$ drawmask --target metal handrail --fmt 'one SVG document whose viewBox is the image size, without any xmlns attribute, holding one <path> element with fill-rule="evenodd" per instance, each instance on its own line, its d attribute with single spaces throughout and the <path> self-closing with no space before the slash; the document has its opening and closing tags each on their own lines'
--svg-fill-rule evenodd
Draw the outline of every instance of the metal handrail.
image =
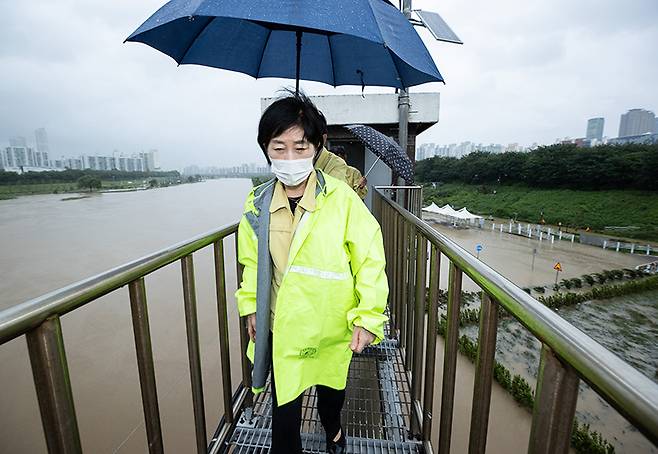
<svg viewBox="0 0 658 454">
<path fill-rule="evenodd" d="M 387 196 L 379 187 L 375 187 L 375 213 L 383 227 L 385 243 L 394 248 L 399 248 L 400 242 L 407 241 L 410 249 L 409 255 L 413 255 L 414 235 L 425 239 L 451 261 L 451 284 L 455 282 L 453 272 L 469 276 L 483 291 L 490 298 L 501 305 L 543 343 L 542 366 L 548 364 L 546 354 L 552 352 L 559 358 L 557 367 L 572 368 L 579 377 L 583 379 L 601 396 L 624 416 L 655 444 L 658 442 L 658 385 L 565 320 L 504 277 L 470 254 L 451 239 L 437 231 L 421 219 L 408 211 Z M 451 318 L 451 300 L 455 300 L 455 290 L 461 290 L 461 282 L 449 294 L 448 319 Z M 449 319 L 446 343 L 448 344 L 452 328 L 456 340 L 456 327 L 451 327 Z M 408 304 L 408 297 L 402 292 L 401 304 Z M 537 397 L 541 397 L 540 386 L 543 378 L 539 376 Z M 408 225 L 412 230 L 410 242 L 406 234 Z M 576 379 L 573 407 L 577 396 L 577 383 Z M 562 380 L 570 386 L 573 390 L 573 383 L 568 380 Z M 389 265 L 397 270 L 397 263 Z M 400 317 L 401 322 L 406 323 L 407 319 Z M 404 232 L 401 239 L 398 231 Z M 487 313 L 493 312 L 485 306 Z M 416 240 L 420 246 L 423 241 Z M 398 253 L 407 253 L 398 249 Z"/>
<path fill-rule="evenodd" d="M 124 286 L 128 286 L 138 368 L 149 453 L 160 453 L 164 451 L 146 296 L 145 276 L 176 261 L 181 260 L 182 281 L 196 438 L 197 453 L 214 452 L 222 445 L 237 422 L 236 417 L 244 407 L 252 405 L 250 369 L 245 356 L 241 354 L 242 380 L 236 392 L 232 394 L 223 239 L 235 233 L 236 251 L 238 222 L 210 231 L 156 252 L 7 309 L 0 312 L 0 345 L 25 334 L 48 452 L 67 453 L 81 453 L 82 451 L 60 317 Z M 209 445 L 207 439 L 199 343 L 193 258 L 193 253 L 212 244 L 214 251 L 214 262 L 224 408 L 224 413 Z M 245 350 L 248 341 L 246 331 L 240 330 L 241 351 Z M 238 284 L 241 277 L 242 269 L 236 258 Z"/>
<path fill-rule="evenodd" d="M 392 321 L 400 333 L 398 337 L 412 384 L 412 432 L 422 434 L 425 451 L 432 454 L 431 433 L 434 369 L 440 253 L 450 260 L 447 325 L 438 453 L 449 453 L 454 393 L 460 292 L 464 273 L 483 290 L 478 353 L 469 453 L 484 452 L 496 337 L 497 305 L 501 305 L 543 343 L 531 437 L 531 452 L 561 452 L 570 430 L 578 391 L 578 377 L 582 378 L 655 444 L 658 439 L 658 386 L 512 283 L 384 194 L 384 190 L 398 192 L 409 207 L 418 213 L 423 194 L 421 187 L 387 188 L 375 187 L 374 211 L 382 227 L 386 251 Z M 181 259 L 197 448 L 197 452 L 218 452 L 237 422 L 236 417 L 244 406 L 251 405 L 249 365 L 242 354 L 242 380 L 235 393 L 231 394 L 223 239 L 238 232 L 235 223 L 208 232 L 0 312 L 0 345 L 25 334 L 49 452 L 79 453 L 81 448 L 60 321 L 61 316 L 128 284 L 146 426 L 150 453 L 163 452 L 144 280 L 144 276 Z M 223 393 L 225 411 L 209 445 L 207 441 L 201 381 L 192 253 L 212 244 L 214 251 Z M 429 313 L 427 344 L 423 347 L 425 284 L 429 274 Z M 240 329 L 241 352 L 245 350 L 247 341 L 245 329 Z M 237 277 L 241 281 L 241 270 L 238 264 Z"/>
</svg>

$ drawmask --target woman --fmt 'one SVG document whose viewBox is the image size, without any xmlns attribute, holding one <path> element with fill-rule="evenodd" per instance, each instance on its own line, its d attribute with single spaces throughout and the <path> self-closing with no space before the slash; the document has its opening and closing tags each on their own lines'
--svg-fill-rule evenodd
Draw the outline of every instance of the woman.
<svg viewBox="0 0 658 454">
<path fill-rule="evenodd" d="M 316 386 L 320 419 L 326 432 L 327 452 L 344 453 L 345 437 L 340 422 L 348 370 L 353 352 L 359 353 L 368 345 L 378 344 L 383 338 L 384 312 L 388 294 L 382 237 L 379 225 L 355 192 L 344 182 L 330 176 L 313 166 L 324 145 L 322 115 L 305 95 L 291 95 L 278 100 L 265 110 L 259 123 L 258 142 L 276 178 L 253 189 L 247 199 L 238 232 L 238 260 L 244 266 L 243 279 L 236 295 L 240 316 L 247 316 L 247 326 L 250 338 L 247 355 L 254 365 L 252 376 L 252 389 L 255 394 L 264 391 L 267 374 L 272 365 L 272 453 L 302 453 L 300 432 L 302 395 L 307 388 Z"/>
</svg>

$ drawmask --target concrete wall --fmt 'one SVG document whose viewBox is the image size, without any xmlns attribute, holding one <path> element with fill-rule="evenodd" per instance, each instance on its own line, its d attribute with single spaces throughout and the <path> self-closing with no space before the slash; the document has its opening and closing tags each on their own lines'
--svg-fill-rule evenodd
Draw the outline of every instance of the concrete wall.
<svg viewBox="0 0 658 454">
<path fill-rule="evenodd" d="M 399 122 L 397 94 L 369 94 L 364 97 L 360 95 L 344 95 L 310 96 L 311 99 L 326 117 L 328 124 L 333 125 L 344 125 L 357 123 L 362 124 L 394 124 Z M 411 105 L 410 114 L 410 123 L 435 123 L 439 121 L 439 108 L 440 100 L 439 93 L 411 93 L 410 98 Z M 263 111 L 278 98 L 261 98 L 261 107 Z"/>
</svg>

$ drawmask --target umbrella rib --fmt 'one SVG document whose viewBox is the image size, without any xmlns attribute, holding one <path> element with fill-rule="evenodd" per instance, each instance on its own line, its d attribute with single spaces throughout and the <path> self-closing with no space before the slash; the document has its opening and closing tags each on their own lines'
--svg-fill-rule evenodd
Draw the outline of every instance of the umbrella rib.
<svg viewBox="0 0 658 454">
<path fill-rule="evenodd" d="M 402 79 L 402 76 L 399 69 L 395 59 L 392 55 L 392 52 L 389 47 L 386 44 L 384 45 L 391 60 L 395 68 L 396 72 L 398 75 L 398 79 L 400 83 L 402 89 L 406 89 Z"/>
<path fill-rule="evenodd" d="M 185 51 L 180 59 L 180 61 L 177 61 L 178 65 L 179 66 L 180 66 L 191 48 L 194 44 L 197 39 L 216 18 L 217 17 L 211 17 L 209 21 L 207 22 L 190 42 L 185 50 Z M 191 16 L 194 17 L 202 17 L 200 16 Z"/>
<path fill-rule="evenodd" d="M 261 71 L 262 64 L 267 47 L 272 31 L 271 27 L 270 29 L 269 27 L 267 38 L 266 38 L 260 58 L 259 64 L 257 69 L 256 78 L 257 80 L 260 73 L 260 69 Z"/>
<path fill-rule="evenodd" d="M 336 87 L 336 79 L 335 68 L 331 38 L 334 35 L 327 35 L 327 38 L 329 47 L 330 57 L 332 68 L 333 85 L 335 89 Z"/>
</svg>

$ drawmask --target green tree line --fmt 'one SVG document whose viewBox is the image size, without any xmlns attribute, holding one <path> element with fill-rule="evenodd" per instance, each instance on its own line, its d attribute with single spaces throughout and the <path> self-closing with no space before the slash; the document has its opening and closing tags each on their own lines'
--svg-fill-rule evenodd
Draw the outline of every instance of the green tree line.
<svg viewBox="0 0 658 454">
<path fill-rule="evenodd" d="M 605 145 L 589 148 L 579 148 L 571 144 L 559 144 L 548 146 L 542 146 L 530 152 L 525 153 L 515 152 L 496 154 L 477 151 L 461 158 L 435 157 L 417 162 L 416 175 L 419 182 L 460 182 L 470 184 L 522 184 L 530 187 L 547 188 L 564 188 L 582 190 L 627 189 L 658 190 L 658 144 L 651 145 L 637 144 L 615 145 Z"/>
<path fill-rule="evenodd" d="M 180 173 L 177 171 L 153 172 L 132 172 L 115 170 L 105 171 L 92 170 L 88 169 L 84 170 L 75 170 L 69 169 L 62 171 L 26 172 L 21 174 L 14 172 L 0 171 L 0 185 L 27 184 L 58 183 L 77 182 L 82 176 L 91 176 L 103 180 L 124 180 L 143 179 L 153 177 L 159 177 L 180 178 Z"/>
</svg>

